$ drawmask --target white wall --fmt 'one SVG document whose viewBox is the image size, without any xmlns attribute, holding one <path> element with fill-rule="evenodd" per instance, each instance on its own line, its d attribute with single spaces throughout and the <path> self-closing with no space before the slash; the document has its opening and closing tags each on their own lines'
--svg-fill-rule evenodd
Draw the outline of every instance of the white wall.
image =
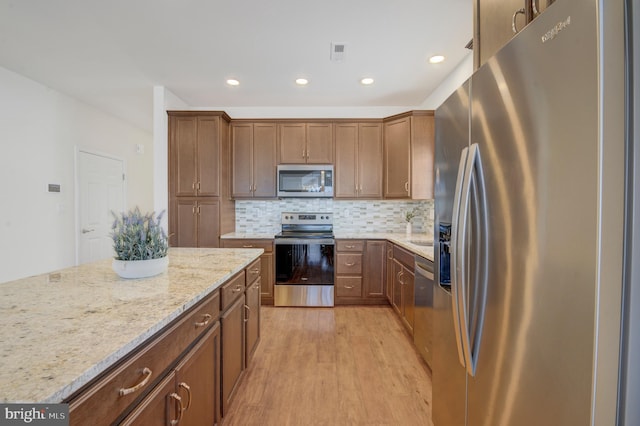
<svg viewBox="0 0 640 426">
<path fill-rule="evenodd" d="M 446 78 L 425 100 L 419 109 L 430 109 L 435 110 L 459 87 L 473 74 L 473 53 L 470 51 L 467 55 Z"/>
<path fill-rule="evenodd" d="M 0 174 L 2 206 L 0 210 L 0 283 L 71 266 L 75 263 L 75 223 L 74 158 L 76 147 L 112 155 L 125 160 L 127 169 L 127 203 L 129 207 L 137 205 L 146 210 L 153 209 L 153 146 L 150 134 L 52 89 L 0 67 L 0 138 L 2 149 L 0 159 Z M 61 184 L 61 194 L 46 193 L 47 183 Z M 135 144 L 143 144 L 146 152 L 141 155 L 135 153 Z"/>
</svg>

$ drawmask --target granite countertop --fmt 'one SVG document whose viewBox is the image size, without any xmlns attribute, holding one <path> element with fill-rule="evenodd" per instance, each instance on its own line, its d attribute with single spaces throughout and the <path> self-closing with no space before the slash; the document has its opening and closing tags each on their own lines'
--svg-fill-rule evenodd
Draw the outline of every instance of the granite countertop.
<svg viewBox="0 0 640 426">
<path fill-rule="evenodd" d="M 433 243 L 433 235 L 425 233 L 416 233 L 408 236 L 404 233 L 374 232 L 360 232 L 356 230 L 347 232 L 334 231 L 334 235 L 336 239 L 379 239 L 388 240 L 420 256 L 432 261 L 434 260 L 434 249 L 432 245 L 428 246 L 414 243 L 417 242 L 428 242 Z M 232 232 L 221 236 L 222 239 L 273 239 L 275 234 L 267 233 L 242 233 Z"/>
<path fill-rule="evenodd" d="M 5 283 L 0 285 L 0 402 L 60 402 L 104 371 L 210 293 L 262 254 L 263 249 L 206 249 L 170 248 L 169 253 L 169 266 L 167 271 L 157 276 L 138 280 L 122 280 L 112 271 L 110 259 Z"/>
</svg>

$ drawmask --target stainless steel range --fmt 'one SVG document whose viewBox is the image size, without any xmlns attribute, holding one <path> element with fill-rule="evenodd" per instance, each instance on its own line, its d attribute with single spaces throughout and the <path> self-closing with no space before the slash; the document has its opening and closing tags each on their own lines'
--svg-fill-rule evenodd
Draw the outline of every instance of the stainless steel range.
<svg viewBox="0 0 640 426">
<path fill-rule="evenodd" d="M 333 232 L 333 215 L 329 213 L 281 213 L 282 232 L 275 236 L 275 242 L 276 280 L 274 292 L 274 306 L 334 306 L 334 250 L 335 242 Z"/>
</svg>

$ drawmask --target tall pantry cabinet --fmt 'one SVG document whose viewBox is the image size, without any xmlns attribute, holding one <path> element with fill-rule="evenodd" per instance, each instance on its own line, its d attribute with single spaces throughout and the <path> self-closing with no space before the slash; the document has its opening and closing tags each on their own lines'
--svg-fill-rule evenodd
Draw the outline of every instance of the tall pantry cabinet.
<svg viewBox="0 0 640 426">
<path fill-rule="evenodd" d="M 235 230 L 235 207 L 230 195 L 230 162 L 229 118 L 224 112 L 212 111 L 168 111 L 169 123 L 169 217 L 169 245 L 176 247 L 219 247 L 219 238 L 221 234 Z"/>
</svg>

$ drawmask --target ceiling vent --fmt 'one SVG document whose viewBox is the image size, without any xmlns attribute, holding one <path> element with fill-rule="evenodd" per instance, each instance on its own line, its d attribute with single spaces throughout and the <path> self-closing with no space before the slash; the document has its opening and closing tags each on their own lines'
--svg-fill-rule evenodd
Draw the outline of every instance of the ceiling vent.
<svg viewBox="0 0 640 426">
<path fill-rule="evenodd" d="M 333 62 L 343 62 L 345 59 L 346 47 L 346 43 L 331 43 L 331 47 L 330 60 Z"/>
</svg>

